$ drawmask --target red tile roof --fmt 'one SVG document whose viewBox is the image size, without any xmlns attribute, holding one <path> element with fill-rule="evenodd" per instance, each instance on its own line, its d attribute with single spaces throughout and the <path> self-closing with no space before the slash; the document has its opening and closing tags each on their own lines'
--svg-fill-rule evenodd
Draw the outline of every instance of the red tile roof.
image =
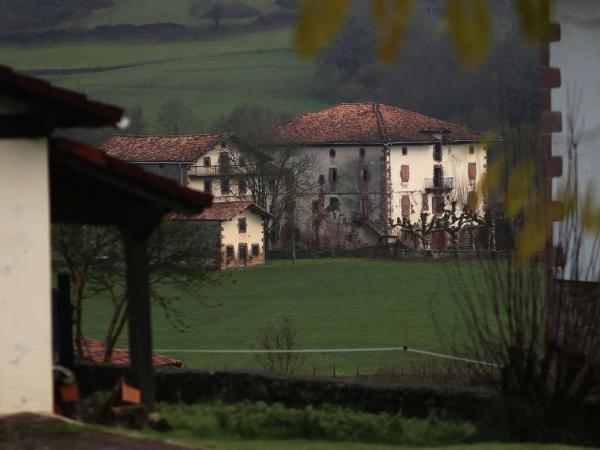
<svg viewBox="0 0 600 450">
<path fill-rule="evenodd" d="M 89 338 L 83 338 L 83 343 L 84 357 L 96 363 L 102 363 L 104 360 L 104 356 L 106 348 L 106 344 L 100 340 Z M 127 348 L 115 346 L 112 355 L 111 363 L 116 365 L 129 366 L 130 364 L 129 350 Z M 162 367 L 167 366 L 182 367 L 182 361 L 180 360 L 160 355 L 153 355 L 152 359 L 154 367 Z M 76 351 L 76 341 L 74 338 L 73 345 L 74 351 Z"/>
<path fill-rule="evenodd" d="M 114 176 L 118 176 L 152 192 L 174 200 L 186 206 L 185 211 L 196 212 L 212 204 L 212 195 L 203 193 L 180 185 L 173 180 L 147 172 L 138 166 L 107 155 L 104 151 L 70 140 L 62 138 L 52 139 L 51 148 L 51 160 L 54 153 L 70 156 L 102 169 Z"/>
<path fill-rule="evenodd" d="M 90 100 L 84 95 L 68 90 L 56 87 L 41 79 L 25 75 L 14 71 L 9 67 L 0 65 L 0 91 L 12 97 L 50 108 L 51 113 L 55 114 L 57 127 L 94 127 L 110 125 L 116 125 L 121 119 L 123 115 L 123 109 L 114 106 Z"/>
<path fill-rule="evenodd" d="M 101 148 L 110 155 L 128 161 L 143 162 L 160 162 L 164 161 L 173 162 L 186 162 L 191 163 L 226 139 L 228 135 L 216 134 L 202 134 L 198 135 L 171 135 L 167 136 L 151 135 L 115 135 L 102 144 Z"/>
<path fill-rule="evenodd" d="M 305 114 L 273 128 L 267 134 L 267 140 L 279 144 L 303 144 L 307 145 L 338 144 L 371 144 L 415 142 L 432 142 L 431 131 L 445 130 L 445 139 L 452 141 L 480 141 L 484 134 L 463 126 L 384 104 L 374 103 L 344 103 L 333 107 Z"/>
<path fill-rule="evenodd" d="M 254 212 L 264 217 L 270 217 L 270 214 L 262 208 L 250 201 L 234 201 L 232 202 L 224 202 L 214 203 L 211 207 L 204 210 L 199 214 L 186 217 L 187 219 L 213 221 L 225 221 L 233 219 L 237 215 L 249 208 Z"/>
</svg>

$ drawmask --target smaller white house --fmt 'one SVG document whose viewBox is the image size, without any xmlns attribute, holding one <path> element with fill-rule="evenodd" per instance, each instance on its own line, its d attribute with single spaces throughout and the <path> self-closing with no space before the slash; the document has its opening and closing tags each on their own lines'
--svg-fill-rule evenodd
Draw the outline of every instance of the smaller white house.
<svg viewBox="0 0 600 450">
<path fill-rule="evenodd" d="M 188 217 L 188 220 L 197 221 L 199 226 L 214 245 L 215 255 L 214 259 L 216 267 L 222 270 L 228 268 L 261 264 L 265 263 L 265 224 L 271 216 L 268 212 L 248 200 L 216 203 L 198 215 Z"/>
</svg>

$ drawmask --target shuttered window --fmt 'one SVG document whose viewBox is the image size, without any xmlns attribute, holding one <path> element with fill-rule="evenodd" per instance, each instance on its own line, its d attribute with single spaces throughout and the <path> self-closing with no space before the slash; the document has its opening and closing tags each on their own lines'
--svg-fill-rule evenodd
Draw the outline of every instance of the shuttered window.
<svg viewBox="0 0 600 450">
<path fill-rule="evenodd" d="M 476 163 L 469 163 L 468 166 L 468 176 L 470 181 L 474 181 L 476 178 Z"/>
<path fill-rule="evenodd" d="M 401 182 L 405 183 L 409 182 L 410 171 L 409 166 L 410 165 L 401 165 Z"/>
<path fill-rule="evenodd" d="M 410 199 L 409 195 L 402 195 L 401 201 L 402 215 L 402 216 L 407 218 L 410 217 L 411 209 Z"/>
</svg>

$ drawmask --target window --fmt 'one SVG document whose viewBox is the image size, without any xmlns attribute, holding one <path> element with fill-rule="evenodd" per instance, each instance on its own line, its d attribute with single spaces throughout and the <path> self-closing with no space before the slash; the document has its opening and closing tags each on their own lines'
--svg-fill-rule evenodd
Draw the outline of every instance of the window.
<svg viewBox="0 0 600 450">
<path fill-rule="evenodd" d="M 437 188 L 443 187 L 443 174 L 442 167 L 440 166 L 436 166 L 434 167 L 433 178 L 433 186 Z"/>
<path fill-rule="evenodd" d="M 159 163 L 158 166 L 161 170 L 162 169 L 164 168 L 164 164 L 163 163 Z"/>
<path fill-rule="evenodd" d="M 247 192 L 246 181 L 242 179 L 238 181 L 238 194 L 241 195 L 245 195 Z"/>
<path fill-rule="evenodd" d="M 210 157 L 204 157 L 203 160 L 203 165 L 204 167 L 208 167 L 211 166 L 211 161 Z"/>
<path fill-rule="evenodd" d="M 406 183 L 409 182 L 409 165 L 401 165 L 401 174 L 400 172 L 401 177 L 401 181 L 402 183 Z"/>
<path fill-rule="evenodd" d="M 333 148 L 329 150 L 329 155 L 331 158 L 335 158 L 336 154 L 335 148 L 334 150 Z"/>
<path fill-rule="evenodd" d="M 439 214 L 443 213 L 444 209 L 444 204 L 443 197 L 438 195 L 434 195 L 432 198 L 432 207 L 433 213 L 438 214 Z"/>
<path fill-rule="evenodd" d="M 252 256 L 254 257 L 258 257 L 260 252 L 260 246 L 257 244 L 252 244 L 251 251 Z"/>
<path fill-rule="evenodd" d="M 476 163 L 469 163 L 468 166 L 468 175 L 469 181 L 475 181 L 476 177 Z"/>
<path fill-rule="evenodd" d="M 405 156 L 407 155 L 407 151 L 408 151 L 407 147 L 402 147 L 402 155 Z"/>
<path fill-rule="evenodd" d="M 319 175 L 318 182 L 319 185 L 324 185 L 325 183 L 325 179 L 324 175 Z"/>
<path fill-rule="evenodd" d="M 331 197 L 329 200 L 329 207 L 331 211 L 338 211 L 339 209 L 339 202 L 338 198 L 334 197 Z"/>
<path fill-rule="evenodd" d="M 411 206 L 410 199 L 409 195 L 402 195 L 401 199 L 401 203 L 402 217 L 407 218 L 409 218 L 411 213 Z"/>
<path fill-rule="evenodd" d="M 232 245 L 228 245 L 226 248 L 226 257 L 229 258 L 233 258 L 235 257 L 234 248 Z"/>
<path fill-rule="evenodd" d="M 212 193 L 212 182 L 207 180 L 205 181 L 204 182 L 204 192 L 211 193 Z"/>
<path fill-rule="evenodd" d="M 433 159 L 436 161 L 442 161 L 442 143 L 440 142 L 436 142 L 434 146 L 434 148 Z"/>
<path fill-rule="evenodd" d="M 360 159 L 364 159 L 365 158 L 365 154 L 366 154 L 365 148 L 359 148 L 359 155 Z"/>
<path fill-rule="evenodd" d="M 239 233 L 246 233 L 247 229 L 247 227 L 246 218 L 239 218 L 238 221 L 238 227 Z"/>
<path fill-rule="evenodd" d="M 360 180 L 363 181 L 368 181 L 368 169 L 366 168 L 362 168 L 360 171 Z"/>
<path fill-rule="evenodd" d="M 337 169 L 335 168 L 330 168 L 329 171 L 329 182 L 331 183 L 335 183 L 337 180 Z"/>
<path fill-rule="evenodd" d="M 360 199 L 359 208 L 360 206 L 360 217 L 364 219 L 368 219 L 369 213 L 369 201 L 368 197 L 365 196 Z"/>
<path fill-rule="evenodd" d="M 474 154 L 475 153 L 475 149 L 474 145 L 470 145 L 469 148 L 469 152 L 470 154 Z"/>
<path fill-rule="evenodd" d="M 230 191 L 230 182 L 228 178 L 224 178 L 222 179 L 221 180 L 221 193 L 229 193 Z"/>
<path fill-rule="evenodd" d="M 422 196 L 422 211 L 429 211 L 429 203 L 428 194 L 424 193 Z"/>
</svg>

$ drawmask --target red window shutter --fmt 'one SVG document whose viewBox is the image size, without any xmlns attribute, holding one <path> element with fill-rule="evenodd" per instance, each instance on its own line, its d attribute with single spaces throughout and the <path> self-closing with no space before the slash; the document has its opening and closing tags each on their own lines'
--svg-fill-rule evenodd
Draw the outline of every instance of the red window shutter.
<svg viewBox="0 0 600 450">
<path fill-rule="evenodd" d="M 402 195 L 401 201 L 402 215 L 404 217 L 410 217 L 410 212 L 411 208 L 410 199 L 409 195 Z"/>
<path fill-rule="evenodd" d="M 409 165 L 401 165 L 401 180 L 404 184 L 405 183 L 409 181 Z"/>
<path fill-rule="evenodd" d="M 469 163 L 468 166 L 468 176 L 470 181 L 474 181 L 476 178 L 476 163 Z"/>
</svg>

